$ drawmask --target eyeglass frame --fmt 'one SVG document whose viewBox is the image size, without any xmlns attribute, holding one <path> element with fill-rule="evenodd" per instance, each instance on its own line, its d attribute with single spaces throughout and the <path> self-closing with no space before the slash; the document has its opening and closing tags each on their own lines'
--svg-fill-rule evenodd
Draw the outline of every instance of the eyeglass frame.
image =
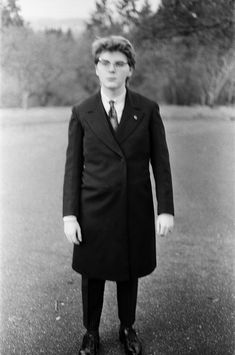
<svg viewBox="0 0 235 355">
<path fill-rule="evenodd" d="M 109 70 L 112 64 L 115 69 L 116 70 L 121 69 L 125 67 L 125 65 L 129 65 L 129 63 L 128 62 L 120 61 L 119 61 L 112 63 L 110 61 L 99 57 L 97 61 L 97 63 L 100 63 L 105 69 Z"/>
</svg>

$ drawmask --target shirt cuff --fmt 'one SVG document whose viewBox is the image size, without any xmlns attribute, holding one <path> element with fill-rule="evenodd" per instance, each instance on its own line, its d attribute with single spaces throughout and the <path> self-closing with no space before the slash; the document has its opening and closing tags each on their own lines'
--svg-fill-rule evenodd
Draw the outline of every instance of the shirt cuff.
<svg viewBox="0 0 235 355">
<path fill-rule="evenodd" d="M 72 215 L 67 215 L 69 216 L 64 216 L 63 219 L 64 222 L 71 221 L 69 222 L 75 221 L 73 222 L 77 221 L 77 220 L 76 216 Z"/>
</svg>

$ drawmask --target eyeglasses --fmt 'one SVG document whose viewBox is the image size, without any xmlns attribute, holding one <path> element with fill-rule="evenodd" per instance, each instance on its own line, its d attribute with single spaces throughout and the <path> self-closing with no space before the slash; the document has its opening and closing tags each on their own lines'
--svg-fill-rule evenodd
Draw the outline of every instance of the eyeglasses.
<svg viewBox="0 0 235 355">
<path fill-rule="evenodd" d="M 98 61 L 105 69 L 109 70 L 111 67 L 112 64 L 115 69 L 121 69 L 126 65 L 129 63 L 123 61 L 119 61 L 112 63 L 108 60 L 107 60 L 100 58 L 99 57 Z"/>
</svg>

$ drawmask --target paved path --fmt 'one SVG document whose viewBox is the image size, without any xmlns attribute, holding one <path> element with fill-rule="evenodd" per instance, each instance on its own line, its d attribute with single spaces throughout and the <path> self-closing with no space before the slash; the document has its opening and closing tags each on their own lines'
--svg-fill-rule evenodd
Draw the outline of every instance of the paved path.
<svg viewBox="0 0 235 355">
<path fill-rule="evenodd" d="M 166 124 L 173 173 L 176 211 L 176 229 L 169 237 L 157 240 L 158 256 L 158 267 L 153 274 L 140 280 L 136 327 L 144 344 L 144 355 L 190 355 L 225 355 L 234 354 L 234 305 L 235 301 L 234 278 L 234 188 L 235 184 L 234 161 L 234 123 L 227 120 L 185 120 L 175 121 L 171 118 Z M 2 172 L 1 203 L 3 208 L 2 223 L 1 275 L 4 286 L 1 291 L 1 321 L 2 355 L 19 354 L 25 355 L 50 354 L 73 355 L 77 353 L 83 331 L 81 307 L 80 278 L 71 268 L 71 246 L 65 239 L 62 232 L 61 209 L 63 174 L 67 133 L 67 123 L 58 118 L 53 124 L 45 123 L 45 116 L 41 123 L 5 126 L 3 130 L 2 149 Z M 105 300 L 101 324 L 102 349 L 101 355 L 113 355 L 124 354 L 117 337 L 118 323 L 114 283 L 107 282 Z"/>
</svg>

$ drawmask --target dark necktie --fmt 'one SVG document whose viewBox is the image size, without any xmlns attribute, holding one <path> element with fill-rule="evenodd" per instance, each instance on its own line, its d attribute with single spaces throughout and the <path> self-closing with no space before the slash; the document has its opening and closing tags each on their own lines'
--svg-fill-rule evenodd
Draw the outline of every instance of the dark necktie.
<svg viewBox="0 0 235 355">
<path fill-rule="evenodd" d="M 110 100 L 109 103 L 110 104 L 109 117 L 111 124 L 115 132 L 117 130 L 118 126 L 117 112 L 116 111 L 114 105 L 114 101 L 112 100 Z"/>
</svg>

